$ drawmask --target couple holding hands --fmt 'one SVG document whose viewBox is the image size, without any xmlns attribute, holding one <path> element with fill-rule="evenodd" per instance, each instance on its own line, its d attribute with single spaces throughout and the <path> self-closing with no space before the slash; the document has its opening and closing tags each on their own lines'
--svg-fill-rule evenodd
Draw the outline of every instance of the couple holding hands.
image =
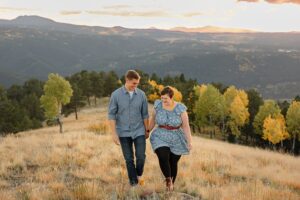
<svg viewBox="0 0 300 200">
<path fill-rule="evenodd" d="M 140 76 L 135 70 L 130 70 L 126 72 L 125 79 L 126 81 L 124 85 L 113 92 L 110 99 L 108 115 L 112 132 L 112 136 L 114 143 L 121 146 L 126 165 L 130 186 L 144 185 L 143 173 L 146 156 L 145 154 L 146 148 L 146 139 L 150 138 L 150 142 L 153 150 L 156 154 L 158 158 L 160 168 L 165 178 L 166 187 L 167 191 L 173 191 L 177 173 L 178 162 L 181 156 L 188 154 L 192 148 L 191 139 L 191 134 L 188 117 L 185 105 L 179 102 L 173 101 L 174 91 L 169 87 L 165 87 L 160 94 L 161 99 L 154 102 L 154 108 L 149 120 L 147 97 L 144 92 L 137 88 L 140 80 Z"/>
</svg>

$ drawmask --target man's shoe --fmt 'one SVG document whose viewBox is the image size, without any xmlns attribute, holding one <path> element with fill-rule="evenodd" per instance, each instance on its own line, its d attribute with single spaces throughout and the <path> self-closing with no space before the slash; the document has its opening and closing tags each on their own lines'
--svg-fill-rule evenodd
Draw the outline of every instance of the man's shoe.
<svg viewBox="0 0 300 200">
<path fill-rule="evenodd" d="M 144 186 L 145 184 L 145 180 L 141 177 L 138 178 L 138 183 L 140 186 Z"/>
</svg>

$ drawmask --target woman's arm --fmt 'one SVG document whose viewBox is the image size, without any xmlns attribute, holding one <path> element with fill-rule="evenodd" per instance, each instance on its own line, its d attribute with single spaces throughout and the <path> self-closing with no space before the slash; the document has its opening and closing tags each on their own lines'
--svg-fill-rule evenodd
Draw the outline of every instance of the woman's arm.
<svg viewBox="0 0 300 200">
<path fill-rule="evenodd" d="M 181 112 L 182 124 L 182 128 L 184 132 L 186 139 L 188 143 L 188 147 L 190 151 L 192 148 L 192 144 L 191 140 L 192 140 L 190 127 L 189 124 L 189 120 L 187 112 L 183 112 L 182 114 Z"/>
<path fill-rule="evenodd" d="M 154 108 L 151 114 L 149 123 L 149 127 L 150 133 L 152 130 L 155 126 L 155 121 L 156 113 Z"/>
</svg>

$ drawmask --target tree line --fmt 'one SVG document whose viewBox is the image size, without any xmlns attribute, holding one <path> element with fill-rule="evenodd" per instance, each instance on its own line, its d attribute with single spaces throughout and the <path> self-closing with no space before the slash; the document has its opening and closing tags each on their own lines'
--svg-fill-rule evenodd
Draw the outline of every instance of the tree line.
<svg viewBox="0 0 300 200">
<path fill-rule="evenodd" d="M 300 144 L 299 140 L 300 128 L 300 96 L 296 96 L 292 101 L 286 101 L 264 100 L 256 89 L 245 90 L 239 89 L 234 86 L 226 86 L 221 83 L 199 84 L 196 79 L 186 79 L 184 75 L 161 77 L 154 73 L 150 75 L 141 71 L 137 70 L 142 77 L 139 86 L 147 95 L 149 102 L 153 102 L 159 98 L 159 93 L 164 86 L 172 86 L 175 92 L 175 101 L 182 101 L 188 108 L 190 123 L 194 133 L 212 138 L 219 139 L 226 141 L 265 148 L 279 149 L 288 152 L 299 154 Z M 97 105 L 98 99 L 109 96 L 114 90 L 122 85 L 125 81 L 123 76 L 119 77 L 114 71 L 106 72 L 99 72 L 83 70 L 70 76 L 62 77 L 56 74 L 49 74 L 48 80 L 45 82 L 35 79 L 31 79 L 27 81 L 22 85 L 13 85 L 7 89 L 0 86 L 0 135 L 4 135 L 42 127 L 46 121 L 48 125 L 55 124 L 59 124 L 62 133 L 62 116 L 67 116 L 72 113 L 75 113 L 75 118 L 78 119 L 78 111 L 85 106 Z"/>
</svg>

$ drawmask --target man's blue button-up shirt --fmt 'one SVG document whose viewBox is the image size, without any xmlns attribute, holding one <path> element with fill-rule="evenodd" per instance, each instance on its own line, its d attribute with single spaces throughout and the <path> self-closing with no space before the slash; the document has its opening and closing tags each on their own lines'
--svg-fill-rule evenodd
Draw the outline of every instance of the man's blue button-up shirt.
<svg viewBox="0 0 300 200">
<path fill-rule="evenodd" d="M 111 96 L 109 105 L 108 118 L 116 121 L 116 130 L 119 137 L 132 137 L 133 139 L 137 137 L 145 134 L 144 118 L 145 119 L 149 118 L 147 97 L 143 91 L 137 88 L 135 89 L 131 99 L 129 94 L 124 85 L 113 92 Z"/>
</svg>

